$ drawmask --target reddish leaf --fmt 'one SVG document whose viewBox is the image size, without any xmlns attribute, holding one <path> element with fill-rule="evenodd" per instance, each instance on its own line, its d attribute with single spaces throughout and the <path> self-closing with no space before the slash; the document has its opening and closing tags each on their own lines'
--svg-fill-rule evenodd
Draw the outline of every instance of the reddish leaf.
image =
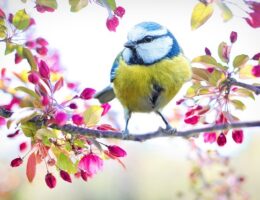
<svg viewBox="0 0 260 200">
<path fill-rule="evenodd" d="M 61 77 L 55 84 L 54 88 L 54 92 L 58 91 L 62 86 L 63 88 L 64 80 L 63 82 L 63 77 Z"/>
<path fill-rule="evenodd" d="M 27 162 L 26 173 L 28 180 L 31 183 L 32 182 L 35 176 L 36 172 L 36 158 L 34 153 L 32 153 L 29 157 Z"/>
</svg>

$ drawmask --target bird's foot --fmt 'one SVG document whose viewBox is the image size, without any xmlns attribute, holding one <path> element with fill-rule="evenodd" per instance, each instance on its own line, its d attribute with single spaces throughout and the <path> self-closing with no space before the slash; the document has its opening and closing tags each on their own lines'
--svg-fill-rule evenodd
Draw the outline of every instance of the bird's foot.
<svg viewBox="0 0 260 200">
<path fill-rule="evenodd" d="M 159 130 L 163 132 L 164 133 L 174 135 L 177 133 L 177 129 L 172 127 L 173 126 L 167 125 L 165 129 L 160 127 L 159 126 Z"/>
</svg>

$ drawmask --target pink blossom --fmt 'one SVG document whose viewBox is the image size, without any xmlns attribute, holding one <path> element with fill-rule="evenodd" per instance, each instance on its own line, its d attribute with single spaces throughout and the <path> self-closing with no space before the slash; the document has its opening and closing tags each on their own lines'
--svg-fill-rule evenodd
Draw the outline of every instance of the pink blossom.
<svg viewBox="0 0 260 200">
<path fill-rule="evenodd" d="M 56 184 L 56 179 L 51 173 L 47 173 L 45 177 L 45 181 L 47 186 L 51 189 L 55 188 Z"/>
<path fill-rule="evenodd" d="M 256 77 L 260 77 L 260 65 L 257 65 L 253 67 L 252 70 L 252 74 Z"/>
<path fill-rule="evenodd" d="M 38 84 L 40 79 L 38 73 L 36 72 L 31 72 L 28 76 L 28 81 L 32 83 L 33 84 Z"/>
<path fill-rule="evenodd" d="M 37 11 L 41 13 L 43 13 L 47 11 L 48 12 L 53 12 L 54 10 L 55 9 L 45 6 L 43 6 L 38 4 L 35 6 Z"/>
<path fill-rule="evenodd" d="M 209 133 L 204 133 L 203 135 L 205 144 L 206 143 L 214 143 L 216 140 L 216 133 L 214 132 L 207 132 Z"/>
<path fill-rule="evenodd" d="M 246 22 L 252 27 L 255 28 L 259 28 L 260 26 L 260 12 L 251 12 L 253 13 L 248 13 L 250 17 L 249 18 L 245 18 Z"/>
<path fill-rule="evenodd" d="M 60 126 L 62 126 L 66 124 L 67 120 L 67 114 L 61 111 L 60 111 L 56 113 L 54 119 L 56 124 Z"/>
<path fill-rule="evenodd" d="M 111 15 L 113 16 L 110 16 L 107 18 L 106 25 L 109 31 L 114 31 L 115 32 L 118 25 L 119 25 L 119 21 L 117 17 L 115 15 Z"/>
<path fill-rule="evenodd" d="M 77 125 L 81 125 L 84 124 L 84 118 L 81 116 L 77 114 L 74 114 L 72 117 L 72 119 L 73 123 Z"/>
<path fill-rule="evenodd" d="M 108 146 L 109 153 L 113 155 L 114 156 L 119 157 L 123 157 L 127 155 L 126 151 L 119 147 L 120 146 L 113 145 L 109 145 L 111 146 Z"/>
<path fill-rule="evenodd" d="M 85 100 L 91 99 L 95 93 L 97 91 L 91 88 L 86 88 L 81 92 L 80 97 L 81 98 Z"/>
<path fill-rule="evenodd" d="M 122 18 L 123 17 L 125 13 L 125 9 L 123 7 L 119 6 L 115 8 L 117 9 L 114 10 L 114 14 L 117 15 L 117 16 Z"/>
<path fill-rule="evenodd" d="M 92 153 L 90 153 L 88 154 L 83 156 L 79 162 L 78 166 L 79 168 L 80 169 L 86 172 L 87 174 L 92 175 L 96 174 L 98 171 L 102 169 L 103 165 L 103 160 L 98 156 Z"/>
<path fill-rule="evenodd" d="M 101 115 L 103 116 L 110 110 L 111 106 L 109 103 L 105 103 L 100 106 L 103 108 L 103 111 Z"/>
</svg>

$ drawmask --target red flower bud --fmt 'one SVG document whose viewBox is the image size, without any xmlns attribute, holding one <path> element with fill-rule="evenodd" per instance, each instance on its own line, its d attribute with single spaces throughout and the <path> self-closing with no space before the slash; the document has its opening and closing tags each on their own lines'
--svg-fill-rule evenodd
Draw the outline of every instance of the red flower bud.
<svg viewBox="0 0 260 200">
<path fill-rule="evenodd" d="M 37 53 L 42 56 L 46 56 L 48 52 L 48 50 L 45 46 L 41 46 L 41 47 L 36 48 Z"/>
<path fill-rule="evenodd" d="M 109 145 L 111 146 L 108 146 L 109 153 L 113 155 L 114 156 L 119 157 L 123 157 L 127 155 L 126 151 L 125 151 L 121 148 L 119 146 L 113 145 Z"/>
<path fill-rule="evenodd" d="M 87 181 L 89 176 L 86 171 L 81 170 L 80 173 L 81 178 L 85 181 Z"/>
<path fill-rule="evenodd" d="M 42 96 L 41 99 L 41 103 L 44 107 L 45 106 L 49 105 L 50 101 L 50 100 L 48 96 Z"/>
<path fill-rule="evenodd" d="M 238 130 L 233 130 L 232 133 L 232 137 L 235 142 L 239 144 L 241 144 L 243 141 L 244 136 L 243 132 L 244 131 L 240 129 Z"/>
<path fill-rule="evenodd" d="M 0 18 L 2 18 L 2 19 L 6 17 L 6 16 L 3 10 L 0 8 Z"/>
<path fill-rule="evenodd" d="M 210 74 L 211 73 L 214 71 L 214 67 L 208 67 L 207 70 Z"/>
<path fill-rule="evenodd" d="M 216 140 L 216 133 L 214 132 L 208 132 L 210 133 L 205 133 L 203 134 L 204 140 L 205 143 L 209 142 L 210 143 L 214 143 Z"/>
<path fill-rule="evenodd" d="M 232 31 L 230 35 L 230 39 L 231 43 L 235 43 L 237 40 L 237 32 Z"/>
<path fill-rule="evenodd" d="M 125 9 L 123 7 L 119 6 L 115 8 L 117 9 L 114 10 L 114 14 L 118 16 L 119 17 L 123 17 L 123 16 L 125 13 Z"/>
<path fill-rule="evenodd" d="M 33 41 L 27 41 L 25 44 L 27 47 L 31 49 L 35 47 L 35 42 Z"/>
<path fill-rule="evenodd" d="M 118 25 L 119 25 L 119 21 L 117 17 L 115 15 L 111 15 L 113 16 L 108 17 L 106 23 L 106 25 L 109 31 L 114 31 L 115 32 Z"/>
<path fill-rule="evenodd" d="M 95 90 L 91 88 L 85 88 L 80 95 L 80 98 L 87 100 L 92 98 L 96 91 L 97 90 Z"/>
<path fill-rule="evenodd" d="M 11 162 L 10 166 L 12 167 L 16 167 L 20 166 L 23 162 L 22 158 L 18 157 L 18 158 L 13 159 Z"/>
<path fill-rule="evenodd" d="M 181 99 L 177 101 L 176 104 L 177 105 L 178 105 L 182 104 L 185 100 L 186 99 Z"/>
<path fill-rule="evenodd" d="M 19 146 L 20 151 L 23 152 L 27 149 L 27 143 L 26 142 L 22 142 Z"/>
<path fill-rule="evenodd" d="M 103 116 L 109 111 L 111 107 L 109 103 L 105 103 L 100 106 L 103 108 L 103 111 L 101 115 Z"/>
<path fill-rule="evenodd" d="M 258 61 L 260 58 L 260 53 L 258 53 L 254 55 L 252 59 Z"/>
<path fill-rule="evenodd" d="M 211 56 L 211 52 L 206 46 L 205 50 L 205 54 Z"/>
<path fill-rule="evenodd" d="M 74 124 L 79 125 L 85 124 L 84 123 L 84 118 L 81 116 L 77 114 L 76 114 L 72 116 L 72 120 Z"/>
<path fill-rule="evenodd" d="M 56 179 L 51 173 L 47 173 L 45 177 L 45 181 L 47 185 L 50 189 L 53 189 L 56 185 Z"/>
<path fill-rule="evenodd" d="M 13 138 L 19 134 L 20 133 L 19 130 L 16 130 L 15 132 L 7 135 L 8 138 Z"/>
<path fill-rule="evenodd" d="M 56 163 L 56 161 L 52 158 L 48 160 L 47 163 L 49 166 L 54 166 Z"/>
<path fill-rule="evenodd" d="M 23 59 L 23 57 L 19 56 L 16 52 L 15 55 L 15 64 L 19 64 Z"/>
<path fill-rule="evenodd" d="M 260 65 L 257 65 L 253 67 L 252 70 L 252 74 L 256 77 L 260 77 Z"/>
<path fill-rule="evenodd" d="M 6 124 L 6 122 L 5 118 L 1 117 L 0 118 L 0 126 L 2 126 Z"/>
<path fill-rule="evenodd" d="M 66 171 L 62 170 L 60 170 L 60 176 L 63 180 L 71 183 L 72 181 L 70 176 Z"/>
<path fill-rule="evenodd" d="M 76 103 L 72 103 L 68 106 L 72 109 L 77 109 L 78 107 Z"/>
<path fill-rule="evenodd" d="M 200 117 L 196 115 L 185 119 L 184 122 L 188 124 L 194 125 L 198 123 Z"/>
<path fill-rule="evenodd" d="M 36 23 L 34 19 L 35 18 L 30 18 L 29 26 L 35 25 Z"/>
<path fill-rule="evenodd" d="M 33 84 L 38 84 L 40 79 L 39 78 L 38 74 L 35 72 L 31 72 L 28 76 L 28 81 L 32 83 Z"/>
<path fill-rule="evenodd" d="M 50 70 L 47 64 L 42 59 L 39 64 L 39 72 L 41 76 L 42 77 L 48 79 L 50 78 Z"/>
<path fill-rule="evenodd" d="M 217 140 L 217 144 L 220 146 L 224 146 L 225 145 L 227 141 L 226 136 L 222 133 L 218 136 Z"/>
<path fill-rule="evenodd" d="M 60 112 L 60 111 L 56 113 L 54 119 L 56 124 L 60 126 L 62 126 L 66 124 L 67 120 L 67 114 L 63 112 Z"/>
<path fill-rule="evenodd" d="M 40 37 L 36 39 L 36 43 L 42 46 L 47 46 L 48 44 L 48 43 L 44 38 Z"/>
</svg>

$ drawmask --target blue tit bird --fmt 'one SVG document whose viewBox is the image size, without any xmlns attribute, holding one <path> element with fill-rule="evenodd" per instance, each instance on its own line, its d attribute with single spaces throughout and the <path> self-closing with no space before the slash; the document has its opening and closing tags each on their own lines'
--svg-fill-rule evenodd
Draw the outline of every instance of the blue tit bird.
<svg viewBox="0 0 260 200">
<path fill-rule="evenodd" d="M 134 26 L 129 32 L 127 37 L 128 41 L 124 45 L 125 48 L 120 52 L 113 63 L 110 75 L 111 80 L 111 84 L 103 90 L 96 94 L 95 96 L 102 104 L 110 101 L 116 97 L 120 102 L 125 110 L 125 119 L 126 121 L 124 134 L 128 134 L 128 124 L 132 113 L 137 112 L 155 112 L 160 116 L 166 125 L 167 130 L 171 128 L 165 117 L 161 113 L 162 108 L 168 104 L 181 88 L 184 83 L 190 80 L 192 73 L 189 60 L 183 55 L 181 48 L 173 35 L 166 27 L 154 22 L 143 22 Z"/>
</svg>

